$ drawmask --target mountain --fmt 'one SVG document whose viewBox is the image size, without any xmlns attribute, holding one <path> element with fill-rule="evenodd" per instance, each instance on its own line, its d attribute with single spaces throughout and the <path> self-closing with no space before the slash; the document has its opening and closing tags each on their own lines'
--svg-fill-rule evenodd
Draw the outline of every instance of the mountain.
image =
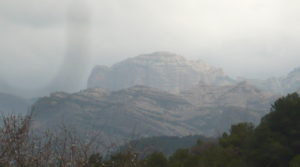
<svg viewBox="0 0 300 167">
<path fill-rule="evenodd" d="M 251 79 L 247 79 L 243 78 L 239 80 L 245 80 L 250 83 L 256 86 L 261 89 L 275 93 L 283 95 L 285 95 L 289 93 L 292 93 L 300 89 L 300 68 L 295 68 L 294 70 L 287 74 L 287 76 L 277 78 L 275 77 L 266 79 L 266 80 Z"/>
<path fill-rule="evenodd" d="M 142 55 L 132 58 L 127 59 L 110 67 L 100 66 L 95 67 L 88 81 L 88 89 L 75 93 L 56 92 L 46 97 L 41 98 L 33 105 L 32 109 L 34 121 L 34 128 L 54 128 L 61 124 L 65 124 L 83 132 L 99 132 L 106 141 L 116 140 L 123 141 L 134 138 L 157 136 L 182 136 L 198 134 L 209 136 L 219 135 L 230 128 L 231 125 L 240 122 L 249 122 L 258 123 L 262 115 L 267 113 L 272 103 L 278 96 L 266 91 L 259 89 L 250 82 L 242 82 L 238 83 L 224 74 L 222 70 L 211 66 L 201 61 L 190 61 L 178 55 L 167 52 L 154 52 L 156 53 Z"/>
<path fill-rule="evenodd" d="M 130 87 L 136 85 L 143 85 L 160 89 L 175 93 L 191 88 L 201 82 L 208 85 L 216 85 L 218 86 L 233 85 L 244 80 L 262 90 L 278 94 L 283 95 L 297 91 L 300 87 L 300 67 L 296 68 L 285 76 L 281 77 L 274 77 L 262 80 L 258 79 L 250 79 L 241 77 L 236 80 L 232 79 L 225 74 L 222 69 L 211 66 L 200 60 L 196 61 L 188 60 L 181 56 L 170 52 L 154 52 L 154 53 L 142 55 L 124 60 L 110 67 L 102 66 L 95 66 L 88 80 L 88 88 L 102 88 L 110 90 L 118 90 Z"/>
<path fill-rule="evenodd" d="M 112 92 L 97 88 L 85 90 L 77 93 L 71 94 L 60 92 L 51 94 L 50 96 L 39 99 L 33 106 L 34 128 L 50 128 L 55 127 L 63 123 L 82 131 L 99 131 L 104 138 L 110 139 L 130 139 L 137 136 L 163 136 L 161 135 L 176 136 L 187 135 L 201 132 L 182 121 L 184 114 L 190 115 L 193 106 L 183 98 L 157 89 L 143 86 L 136 86 L 126 89 Z"/>
<path fill-rule="evenodd" d="M 130 87 L 136 85 L 143 85 L 177 93 L 181 90 L 189 88 L 195 85 L 200 81 L 210 84 L 225 85 L 235 83 L 232 79 L 225 75 L 222 69 L 216 68 L 207 64 L 202 61 L 193 61 L 187 60 L 183 57 L 169 52 L 156 52 L 154 53 L 141 55 L 136 57 L 127 59 L 116 64 L 110 67 L 102 66 L 96 66 L 93 70 L 88 80 L 88 88 L 102 88 L 110 90 L 118 90 Z"/>
<path fill-rule="evenodd" d="M 71 94 L 62 92 L 54 93 L 47 97 L 40 98 L 33 106 L 34 128 L 53 128 L 59 125 L 64 124 L 75 128 L 79 131 L 88 132 L 100 132 L 105 140 L 111 140 L 124 141 L 136 137 L 165 136 L 183 136 L 197 134 L 201 134 L 211 136 L 227 131 L 233 123 L 246 121 L 255 123 L 259 121 L 261 116 L 268 112 L 274 96 L 265 93 L 246 83 L 241 83 L 234 86 L 207 86 L 201 85 L 182 92 L 179 94 L 174 94 L 155 88 L 144 86 L 136 86 L 116 91 L 109 91 L 99 88 L 92 88 Z"/>
<path fill-rule="evenodd" d="M 26 114 L 29 108 L 31 103 L 29 100 L 16 96 L 9 94 L 4 93 L 0 93 L 0 113 L 3 114 Z"/>
</svg>

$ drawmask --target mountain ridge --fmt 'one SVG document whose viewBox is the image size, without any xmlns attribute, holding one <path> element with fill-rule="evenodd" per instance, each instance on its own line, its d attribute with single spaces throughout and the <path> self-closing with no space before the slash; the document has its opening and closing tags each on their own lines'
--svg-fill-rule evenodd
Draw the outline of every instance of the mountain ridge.
<svg viewBox="0 0 300 167">
<path fill-rule="evenodd" d="M 251 88 L 248 84 L 242 83 L 235 86 L 230 86 L 223 92 L 219 93 L 219 85 L 210 89 L 217 92 L 214 101 L 205 103 L 193 101 L 193 96 L 209 96 L 210 90 L 201 94 L 202 88 L 199 89 L 200 93 L 194 88 L 188 91 L 189 94 L 173 94 L 163 90 L 139 85 L 117 91 L 109 91 L 97 88 L 92 88 L 75 93 L 65 93 L 63 92 L 53 93 L 49 96 L 41 98 L 33 105 L 33 117 L 35 121 L 33 124 L 35 128 L 52 128 L 56 126 L 61 122 L 74 126 L 80 130 L 85 131 L 101 131 L 106 137 L 121 140 L 132 137 L 133 131 L 142 137 L 157 136 L 182 136 L 198 134 L 209 136 L 213 136 L 217 132 L 227 131 L 232 124 L 243 121 L 259 122 L 261 116 L 268 112 L 269 104 L 273 100 L 273 96 L 265 96 L 264 92 Z M 237 105 L 232 102 L 237 102 L 236 98 L 245 98 Z M 244 93 L 249 93 L 248 90 L 257 90 L 246 97 Z M 258 100 L 253 102 L 253 98 Z"/>
<path fill-rule="evenodd" d="M 244 80 L 250 83 L 263 90 L 264 90 L 278 94 L 284 95 L 295 92 L 299 89 L 300 89 L 300 67 L 296 68 L 295 68 L 285 76 L 280 77 L 276 77 L 268 78 L 264 80 L 254 79 L 241 78 L 238 80 Z"/>
<path fill-rule="evenodd" d="M 88 88 L 96 88 L 94 87 L 104 88 L 110 90 L 118 90 L 130 87 L 136 85 L 143 85 L 177 93 L 183 89 L 189 88 L 201 81 L 208 83 L 221 85 L 234 83 L 234 80 L 224 74 L 223 70 L 207 64 L 200 60 L 194 61 L 188 60 L 181 56 L 170 52 L 156 52 L 149 54 L 145 54 L 126 59 L 109 67 L 103 66 L 95 66 L 88 80 Z"/>
</svg>

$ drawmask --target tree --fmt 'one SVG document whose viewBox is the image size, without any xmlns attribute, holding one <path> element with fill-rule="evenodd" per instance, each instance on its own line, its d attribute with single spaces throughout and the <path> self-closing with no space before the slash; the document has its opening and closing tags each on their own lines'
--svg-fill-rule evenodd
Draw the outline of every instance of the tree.
<svg viewBox="0 0 300 167">
<path fill-rule="evenodd" d="M 270 113 L 264 117 L 263 118 L 259 127 L 264 127 L 269 128 L 272 132 L 280 134 L 282 136 L 281 141 L 282 139 L 281 143 L 286 142 L 285 145 L 286 146 L 292 149 L 293 153 L 299 154 L 300 152 L 300 120 L 299 122 L 300 114 L 300 98 L 298 94 L 299 93 L 293 93 L 279 99 L 275 102 L 271 109 L 271 113 Z"/>
<path fill-rule="evenodd" d="M 243 151 L 239 149 L 241 149 L 247 147 L 246 143 L 253 138 L 254 130 L 254 125 L 251 123 L 238 123 L 240 124 L 232 125 L 230 130 L 230 134 L 224 133 L 222 137 L 219 140 L 220 144 L 224 147 L 232 147 L 239 150 L 236 151 Z"/>
<path fill-rule="evenodd" d="M 249 155 L 250 159 L 256 163 L 255 165 L 265 167 L 265 166 L 280 167 L 286 167 L 294 156 L 300 154 L 300 98 L 297 93 L 293 93 L 279 99 L 272 105 L 271 112 L 262 118 L 261 122 L 255 130 L 255 140 L 252 144 L 252 149 Z"/>
<path fill-rule="evenodd" d="M 148 156 L 145 160 L 145 163 L 147 167 L 167 167 L 168 162 L 166 157 L 165 157 L 163 153 L 159 152 L 155 152 L 149 155 Z"/>
<path fill-rule="evenodd" d="M 94 153 L 96 154 L 92 154 L 89 158 L 87 167 L 101 167 L 103 166 L 102 157 L 99 153 Z"/>
<path fill-rule="evenodd" d="M 290 162 L 289 167 L 300 167 L 300 155 L 298 155 L 294 157 Z"/>
<path fill-rule="evenodd" d="M 194 167 L 198 166 L 198 157 L 190 152 L 188 149 L 178 149 L 169 159 L 169 167 Z"/>
</svg>

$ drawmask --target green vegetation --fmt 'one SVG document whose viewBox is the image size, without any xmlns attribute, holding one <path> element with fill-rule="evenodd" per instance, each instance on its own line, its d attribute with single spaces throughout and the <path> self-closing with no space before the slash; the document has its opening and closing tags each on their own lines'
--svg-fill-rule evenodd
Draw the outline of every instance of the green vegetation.
<svg viewBox="0 0 300 167">
<path fill-rule="evenodd" d="M 193 146 L 199 140 L 204 141 L 212 140 L 213 139 L 209 138 L 199 135 L 191 135 L 189 136 L 184 136 L 180 137 L 176 136 L 159 136 L 143 138 L 135 140 L 132 140 L 128 143 L 120 147 L 119 151 L 133 150 L 134 152 L 143 153 L 138 156 L 143 157 L 153 152 L 160 152 L 167 156 L 169 156 L 173 154 L 176 150 L 185 148 L 189 148 Z"/>
<path fill-rule="evenodd" d="M 0 138 L 3 143 L 12 133 L 16 142 L 8 140 L 10 145 L 16 148 L 17 152 L 10 150 L 5 144 L 1 143 L 0 148 L 1 154 L 7 157 L 0 157 L 0 166 L 38 166 L 34 163 L 39 162 L 39 166 L 47 164 L 49 156 L 53 156 L 51 166 L 68 166 L 68 163 L 75 167 L 169 167 L 300 167 L 300 96 L 295 92 L 279 99 L 271 106 L 271 112 L 262 118 L 261 123 L 256 127 L 250 123 L 240 123 L 232 126 L 229 132 L 224 134 L 217 140 L 199 140 L 197 144 L 187 149 L 179 149 L 171 155 L 167 156 L 160 152 L 154 152 L 142 158 L 139 154 L 132 151 L 124 151 L 110 156 L 110 158 L 104 158 L 98 153 L 93 153 L 88 156 L 83 152 L 79 155 L 80 149 L 72 153 L 72 146 L 70 151 L 62 151 L 57 152 L 65 154 L 51 154 L 53 146 L 47 147 L 49 152 L 44 152 L 43 147 L 37 147 L 42 151 L 34 156 L 45 158 L 40 161 L 35 159 L 30 159 L 31 150 L 26 150 L 27 146 L 23 148 L 24 143 L 19 144 L 20 130 L 28 128 L 21 125 L 17 132 L 10 126 L 12 122 L 6 122 L 4 130 L 2 127 Z M 29 148 L 34 150 L 38 145 L 33 143 Z M 21 142 L 27 142 L 27 136 L 21 135 L 26 140 Z M 67 155 L 62 159 L 60 155 Z M 69 155 L 71 155 L 71 161 L 68 160 Z M 11 132 L 6 132 L 9 127 Z M 73 154 L 78 156 L 73 159 Z M 4 152 L 3 148 L 9 149 Z M 19 124 L 12 124 L 17 127 Z M 25 150 L 26 154 L 22 154 Z M 64 159 L 65 163 L 61 163 Z"/>
</svg>

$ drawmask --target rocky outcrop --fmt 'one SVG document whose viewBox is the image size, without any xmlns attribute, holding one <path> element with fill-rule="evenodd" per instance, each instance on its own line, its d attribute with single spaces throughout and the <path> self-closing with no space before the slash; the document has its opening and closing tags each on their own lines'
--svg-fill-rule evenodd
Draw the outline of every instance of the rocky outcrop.
<svg viewBox="0 0 300 167">
<path fill-rule="evenodd" d="M 127 59 L 110 67 L 100 66 L 96 66 L 93 70 L 89 78 L 88 83 L 88 88 L 102 88 L 110 90 L 118 90 L 130 87 L 136 85 L 142 85 L 157 88 L 171 92 L 179 92 L 180 90 L 190 88 L 195 85 L 200 81 L 208 84 L 221 85 L 225 85 L 233 83 L 234 81 L 224 74 L 223 70 L 209 65 L 200 60 L 194 61 L 187 60 L 181 56 L 167 52 L 154 52 L 156 53 L 142 55 L 132 58 Z"/>
</svg>

